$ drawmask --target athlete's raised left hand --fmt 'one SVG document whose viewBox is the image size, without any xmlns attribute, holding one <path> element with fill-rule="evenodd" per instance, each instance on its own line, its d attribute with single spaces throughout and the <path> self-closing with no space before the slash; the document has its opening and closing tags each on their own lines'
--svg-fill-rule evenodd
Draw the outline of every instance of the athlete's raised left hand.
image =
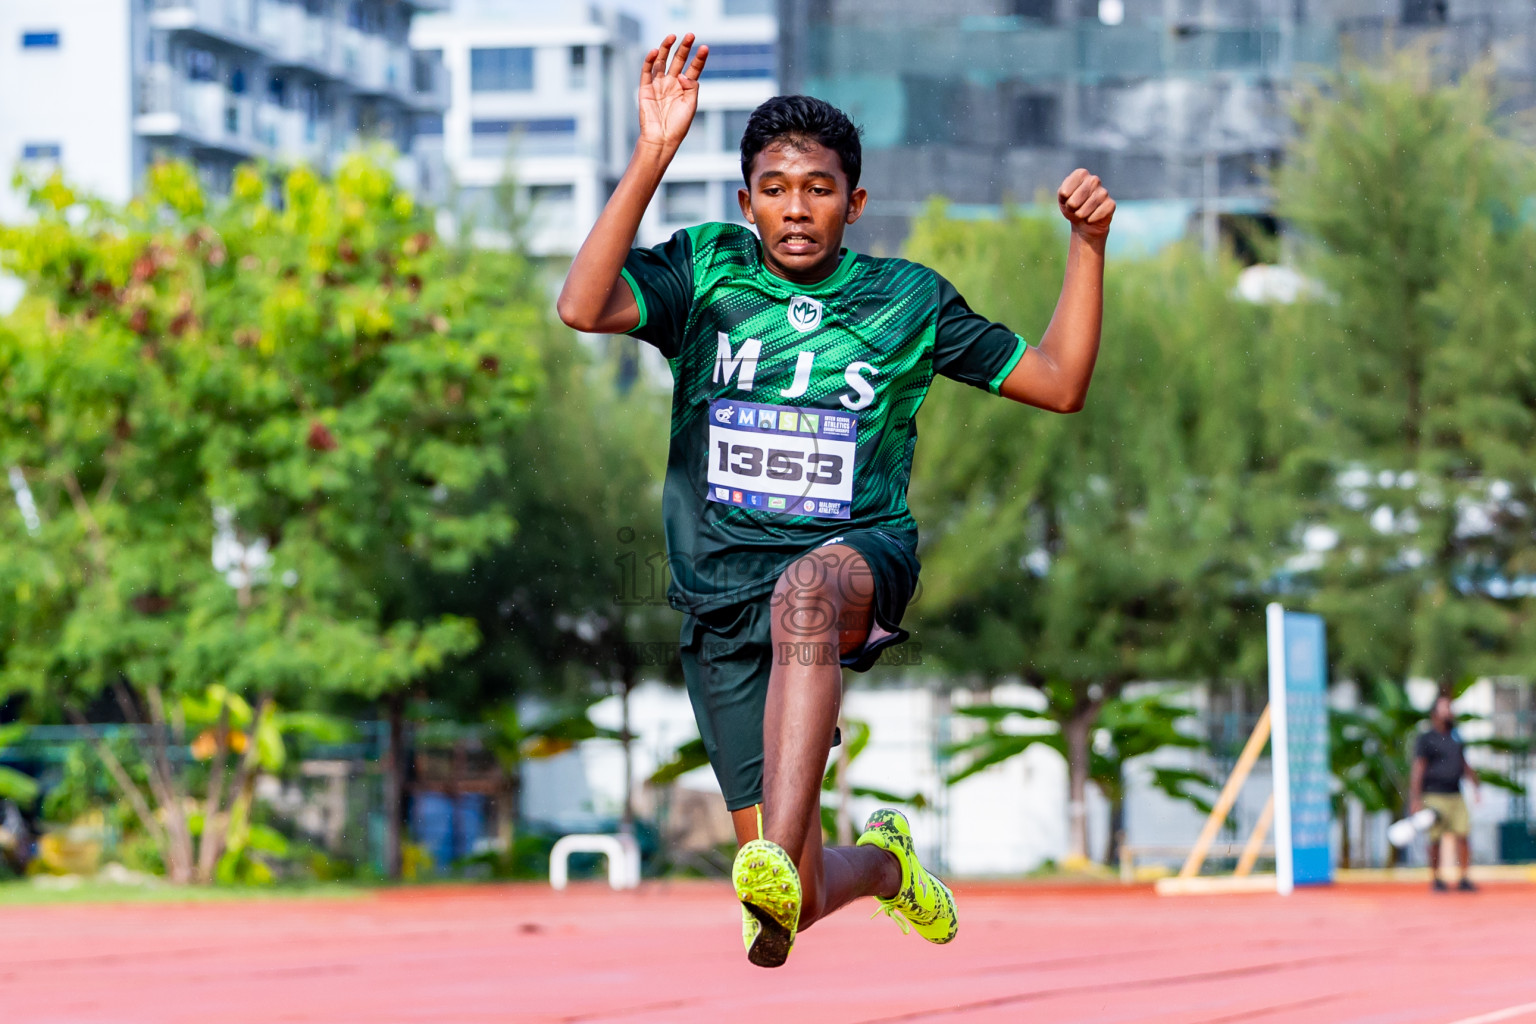
<svg viewBox="0 0 1536 1024">
<path fill-rule="evenodd" d="M 1058 203 L 1061 213 L 1070 223 L 1073 231 L 1091 239 L 1100 240 L 1107 236 L 1115 209 L 1115 202 L 1103 186 L 1099 177 L 1080 167 L 1070 173 L 1058 189 Z"/>
<path fill-rule="evenodd" d="M 638 93 L 640 136 L 629 164 L 577 254 L 556 305 L 561 321 L 577 331 L 612 334 L 628 333 L 641 323 L 640 309 L 630 288 L 620 283 L 621 272 L 645 212 L 660 185 L 662 177 L 688 131 L 697 110 L 698 80 L 708 57 L 707 45 L 694 48 L 695 36 L 689 32 L 680 42 L 670 34 L 644 57 Z"/>
<path fill-rule="evenodd" d="M 674 35 L 668 35 L 659 47 L 648 52 L 643 63 L 638 96 L 641 143 L 659 147 L 670 155 L 683 141 L 695 115 L 698 99 L 698 82 L 708 56 L 708 45 L 699 45 L 690 63 L 690 52 L 694 50 L 695 36 L 688 32 L 679 43 Z"/>
</svg>

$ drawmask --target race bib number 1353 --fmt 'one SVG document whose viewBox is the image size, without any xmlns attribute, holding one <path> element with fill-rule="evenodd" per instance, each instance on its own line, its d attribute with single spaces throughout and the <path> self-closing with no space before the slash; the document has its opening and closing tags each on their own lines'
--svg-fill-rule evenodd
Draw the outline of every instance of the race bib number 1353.
<svg viewBox="0 0 1536 1024">
<path fill-rule="evenodd" d="M 769 512 L 843 519 L 849 518 L 852 504 L 858 417 L 849 413 L 720 400 L 710 406 L 708 500 Z"/>
</svg>

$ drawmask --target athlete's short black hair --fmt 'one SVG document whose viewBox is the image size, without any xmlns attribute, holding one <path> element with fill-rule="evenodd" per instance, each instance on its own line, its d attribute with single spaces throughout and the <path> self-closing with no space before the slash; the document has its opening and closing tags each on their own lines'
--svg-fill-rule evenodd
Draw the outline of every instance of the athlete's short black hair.
<svg viewBox="0 0 1536 1024">
<path fill-rule="evenodd" d="M 838 154 L 851 190 L 858 185 L 862 163 L 860 129 L 840 109 L 820 99 L 803 95 L 775 96 L 759 105 L 749 117 L 740 145 L 742 174 L 749 187 L 751 169 L 756 156 L 774 142 L 785 142 L 792 146 L 809 141 L 818 143 Z"/>
</svg>

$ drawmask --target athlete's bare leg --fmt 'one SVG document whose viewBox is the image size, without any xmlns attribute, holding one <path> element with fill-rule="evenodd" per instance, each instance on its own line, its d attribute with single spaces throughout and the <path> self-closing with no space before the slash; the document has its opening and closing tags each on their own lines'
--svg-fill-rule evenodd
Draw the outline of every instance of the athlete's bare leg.
<svg viewBox="0 0 1536 1024">
<path fill-rule="evenodd" d="M 842 672 L 838 657 L 866 640 L 872 619 L 873 589 L 869 566 L 854 548 L 834 544 L 805 555 L 787 569 L 775 590 L 772 629 L 774 656 L 764 717 L 764 778 L 763 837 L 779 845 L 795 860 L 802 887 L 801 930 L 856 898 L 869 895 L 893 897 L 900 885 L 900 867 L 893 855 L 872 847 L 823 847 L 820 816 L 821 786 L 842 699 Z M 732 813 L 739 844 L 759 838 L 756 807 Z"/>
</svg>

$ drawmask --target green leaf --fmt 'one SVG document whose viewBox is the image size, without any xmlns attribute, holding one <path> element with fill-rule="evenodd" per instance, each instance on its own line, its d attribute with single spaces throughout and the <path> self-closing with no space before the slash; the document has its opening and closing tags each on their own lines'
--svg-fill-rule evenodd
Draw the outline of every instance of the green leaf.
<svg viewBox="0 0 1536 1024">
<path fill-rule="evenodd" d="M 1152 776 L 1152 785 L 1172 799 L 1190 804 L 1204 814 L 1209 814 L 1214 806 L 1214 800 L 1200 790 L 1205 790 L 1213 794 L 1220 788 L 1217 782 L 1205 773 L 1196 770 L 1161 767 L 1155 767 Z"/>
<path fill-rule="evenodd" d="M 823 791 L 833 791 L 838 786 L 838 773 L 844 760 L 851 766 L 867 746 L 870 740 L 870 728 L 867 722 L 844 718 L 842 722 L 841 746 L 833 748 L 832 756 L 823 777 L 822 786 Z"/>
<path fill-rule="evenodd" d="M 708 764 L 708 759 L 702 739 L 696 738 L 685 743 L 676 750 L 671 758 L 657 769 L 647 780 L 648 785 L 661 786 L 670 784 L 683 774 Z"/>
<path fill-rule="evenodd" d="M 1050 720 L 1051 716 L 1046 712 L 1024 707 L 1001 705 L 991 705 L 979 704 L 953 707 L 953 713 L 960 716 L 978 718 L 993 722 L 1000 722 L 1011 717 L 1017 717 L 1035 720 Z"/>
<path fill-rule="evenodd" d="M 36 800 L 40 790 L 39 783 L 28 775 L 6 766 L 0 766 L 0 799 L 8 799 L 24 807 L 29 806 Z"/>
<path fill-rule="evenodd" d="M 951 785 L 1021 754 L 1034 745 L 1041 744 L 1064 753 L 1064 742 L 1058 732 L 1021 735 L 994 734 L 944 748 L 945 757 L 958 758 L 965 754 L 965 764 L 963 768 L 948 775 L 945 783 Z"/>
<path fill-rule="evenodd" d="M 247 841 L 248 849 L 277 857 L 287 857 L 292 849 L 289 840 L 279 832 L 269 826 L 261 824 L 250 825 Z"/>
<path fill-rule="evenodd" d="M 5 725 L 0 725 L 0 751 L 20 741 L 31 728 L 27 723 L 13 723 Z"/>
<path fill-rule="evenodd" d="M 338 716 L 312 711 L 281 711 L 276 714 L 276 726 L 282 734 L 302 736 L 319 743 L 337 745 L 353 741 L 357 736 L 357 727 L 352 721 Z"/>
<path fill-rule="evenodd" d="M 277 716 L 270 709 L 260 717 L 255 729 L 255 739 L 258 762 L 264 771 L 271 773 L 279 772 L 286 761 L 286 748 Z"/>
<path fill-rule="evenodd" d="M 1527 792 L 1527 787 L 1508 774 L 1488 769 L 1478 769 L 1478 775 L 1480 782 L 1489 786 L 1503 790 L 1516 795 L 1524 796 Z"/>
<path fill-rule="evenodd" d="M 910 806 L 918 810 L 926 809 L 929 805 L 927 798 L 921 793 L 903 795 L 876 788 L 852 785 L 849 791 L 852 796 L 871 798 L 878 800 L 885 804 L 890 804 Z"/>
</svg>

